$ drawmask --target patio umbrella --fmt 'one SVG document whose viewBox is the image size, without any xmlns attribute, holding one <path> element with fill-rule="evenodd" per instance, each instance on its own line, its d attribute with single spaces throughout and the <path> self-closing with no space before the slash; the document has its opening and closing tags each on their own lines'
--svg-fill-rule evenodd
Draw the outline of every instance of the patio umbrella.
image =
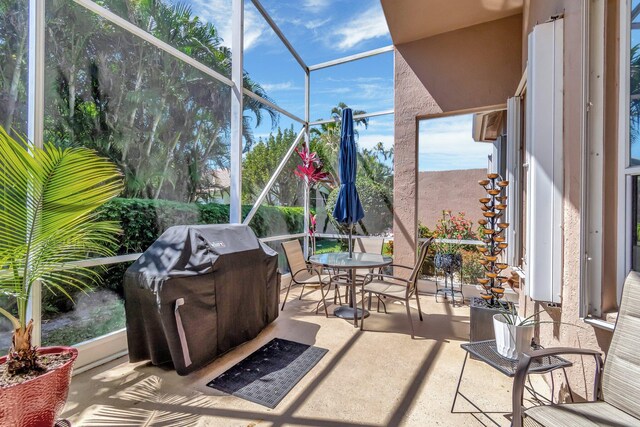
<svg viewBox="0 0 640 427">
<path fill-rule="evenodd" d="M 339 154 L 339 166 L 340 188 L 333 214 L 336 221 L 349 227 L 349 257 L 352 257 L 352 233 L 353 225 L 363 218 L 365 215 L 355 184 L 357 167 L 357 151 L 355 143 L 354 134 L 353 114 L 351 108 L 345 108 L 342 112 L 342 117 L 341 136 Z"/>
</svg>

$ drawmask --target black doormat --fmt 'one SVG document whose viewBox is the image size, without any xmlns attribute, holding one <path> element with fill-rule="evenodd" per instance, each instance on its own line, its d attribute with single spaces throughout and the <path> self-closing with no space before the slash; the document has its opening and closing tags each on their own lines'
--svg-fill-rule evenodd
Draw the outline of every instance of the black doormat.
<svg viewBox="0 0 640 427">
<path fill-rule="evenodd" d="M 283 339 L 275 338 L 259 349 L 207 384 L 210 387 L 273 409 L 304 376 L 309 372 L 329 350 Z"/>
</svg>

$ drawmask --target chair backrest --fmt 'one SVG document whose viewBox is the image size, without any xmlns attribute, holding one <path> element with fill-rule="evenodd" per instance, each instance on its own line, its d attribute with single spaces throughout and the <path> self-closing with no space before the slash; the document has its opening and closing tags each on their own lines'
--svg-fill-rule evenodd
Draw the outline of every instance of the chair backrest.
<svg viewBox="0 0 640 427">
<path fill-rule="evenodd" d="M 423 264 L 429 248 L 434 238 L 429 238 L 421 244 L 418 250 L 418 255 L 416 259 L 416 263 L 412 271 L 409 279 L 410 283 L 409 289 L 412 293 L 416 286 L 419 273 L 421 268 Z"/>
<path fill-rule="evenodd" d="M 307 270 L 307 265 L 305 261 L 301 245 L 298 240 L 292 240 L 281 243 L 283 247 L 288 264 L 292 275 L 301 270 Z"/>
<path fill-rule="evenodd" d="M 353 252 L 360 253 L 364 253 L 381 254 L 382 252 L 384 242 L 384 238 L 356 238 L 354 241 Z"/>
<path fill-rule="evenodd" d="M 619 312 L 610 347 L 606 357 L 602 381 L 602 391 L 604 400 L 613 406 L 635 417 L 640 419 L 640 351 L 638 351 L 638 342 L 640 338 L 640 272 L 631 271 L 625 280 Z"/>
</svg>

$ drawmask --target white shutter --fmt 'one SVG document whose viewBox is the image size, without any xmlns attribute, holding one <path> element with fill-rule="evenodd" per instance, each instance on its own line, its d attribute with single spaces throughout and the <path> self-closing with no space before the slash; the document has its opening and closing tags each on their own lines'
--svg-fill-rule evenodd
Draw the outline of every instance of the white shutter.
<svg viewBox="0 0 640 427">
<path fill-rule="evenodd" d="M 519 258 L 519 254 L 521 230 L 519 230 L 521 223 L 520 219 L 521 215 L 521 187 L 522 183 L 518 172 L 521 165 L 521 110 L 522 97 L 513 97 L 508 99 L 507 104 L 507 136 L 506 159 L 506 178 L 509 182 L 508 191 L 508 206 L 506 211 L 507 221 L 510 225 L 506 233 L 507 241 L 509 245 L 506 250 L 506 262 L 512 266 L 521 266 L 521 261 Z"/>
<path fill-rule="evenodd" d="M 526 123 L 527 139 L 528 186 L 527 193 L 527 252 L 526 293 L 534 300 L 561 303 L 562 261 L 563 189 L 563 19 L 558 19 L 553 21 L 535 26 L 528 39 L 529 47 L 527 91 L 527 119 Z"/>
</svg>

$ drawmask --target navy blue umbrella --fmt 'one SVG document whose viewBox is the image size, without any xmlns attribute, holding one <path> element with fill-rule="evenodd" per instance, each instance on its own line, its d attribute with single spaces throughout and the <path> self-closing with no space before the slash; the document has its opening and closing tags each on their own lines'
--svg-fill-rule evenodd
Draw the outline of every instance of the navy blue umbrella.
<svg viewBox="0 0 640 427">
<path fill-rule="evenodd" d="M 342 112 L 342 118 L 341 135 L 339 155 L 339 172 L 341 184 L 333 215 L 337 222 L 347 225 L 349 229 L 349 256 L 352 257 L 352 231 L 353 225 L 362 219 L 365 215 L 355 184 L 357 167 L 357 150 L 354 137 L 354 131 L 353 114 L 351 108 L 345 108 Z"/>
</svg>

